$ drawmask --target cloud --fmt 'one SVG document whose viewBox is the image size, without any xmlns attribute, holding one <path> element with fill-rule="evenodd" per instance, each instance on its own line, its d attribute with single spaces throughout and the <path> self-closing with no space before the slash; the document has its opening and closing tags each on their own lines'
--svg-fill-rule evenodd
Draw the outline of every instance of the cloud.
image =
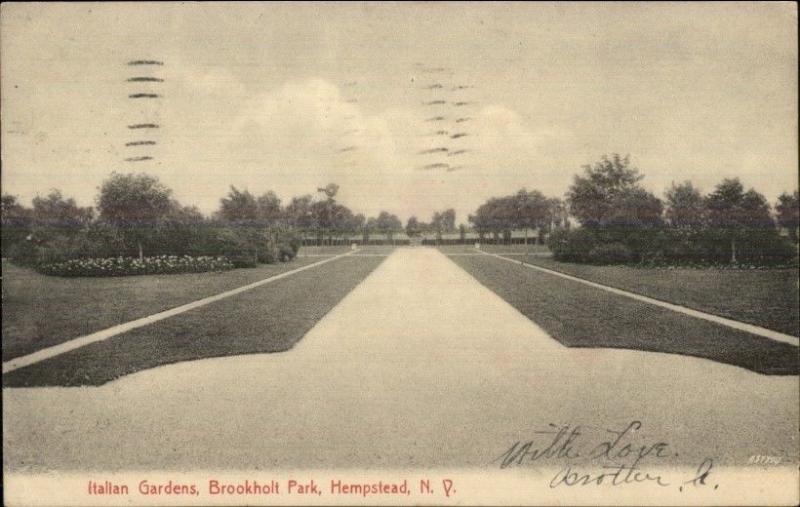
<svg viewBox="0 0 800 507">
<path fill-rule="evenodd" d="M 363 103 L 350 102 L 351 94 L 329 80 L 318 78 L 292 80 L 260 93 L 249 92 L 228 71 L 208 68 L 183 85 L 194 92 L 193 109 L 170 116 L 173 129 L 196 133 L 191 136 L 172 139 L 175 153 L 191 153 L 191 167 L 177 167 L 168 181 L 180 199 L 199 204 L 206 212 L 215 209 L 228 183 L 258 193 L 273 190 L 285 199 L 311 192 L 330 181 L 340 185 L 339 199 L 355 211 L 374 216 L 383 209 L 405 218 L 414 213 L 422 219 L 445 207 L 454 207 L 462 220 L 489 196 L 513 192 L 519 188 L 559 187 L 555 195 L 562 193 L 563 184 L 542 169 L 548 162 L 548 151 L 561 146 L 570 134 L 552 127 L 532 128 L 519 113 L 501 104 L 472 107 L 467 113 L 473 120 L 455 125 L 456 114 L 446 121 L 448 127 L 469 135 L 452 139 L 429 135 L 437 129 L 425 122 L 426 112 L 418 100 L 379 111 L 366 112 Z M 191 170 L 193 194 L 181 193 L 179 179 L 184 177 Z M 447 159 L 448 152 L 458 152 L 458 171 L 446 171 L 445 164 L 452 165 L 453 158 Z M 418 169 L 424 166 L 435 167 L 425 172 Z"/>
</svg>

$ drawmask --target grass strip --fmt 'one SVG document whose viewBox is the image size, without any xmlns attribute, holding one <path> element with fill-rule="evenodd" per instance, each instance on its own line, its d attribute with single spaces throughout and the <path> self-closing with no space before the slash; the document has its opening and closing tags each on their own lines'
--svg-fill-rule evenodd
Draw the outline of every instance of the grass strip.
<svg viewBox="0 0 800 507">
<path fill-rule="evenodd" d="M 534 256 L 516 257 L 510 258 L 611 287 L 632 292 L 682 306 L 751 324 L 794 336 L 800 336 L 800 295 L 798 289 L 798 269 L 765 269 L 759 270 L 704 268 L 653 268 L 622 266 L 598 266 L 559 262 L 547 257 Z"/>
<path fill-rule="evenodd" d="M 798 375 L 798 347 L 732 329 L 610 293 L 572 281 L 537 271 L 490 256 L 455 256 L 452 260 L 563 344 L 570 347 L 596 347 L 619 348 L 693 356 L 738 366 L 763 374 Z"/>
<path fill-rule="evenodd" d="M 384 260 L 378 257 L 357 258 L 345 257 L 324 265 L 141 328 L 66 353 L 3 375 L 3 387 L 100 385 L 122 376 L 158 366 L 184 361 L 243 354 L 281 352 L 289 349 L 346 295 Z"/>
<path fill-rule="evenodd" d="M 264 279 L 322 260 L 318 258 L 296 258 L 293 262 L 264 265 L 255 268 L 218 272 L 102 278 L 66 278 L 46 276 L 29 269 L 19 267 L 5 261 L 2 264 L 3 289 L 2 320 L 2 348 L 3 362 L 86 335 Z"/>
</svg>

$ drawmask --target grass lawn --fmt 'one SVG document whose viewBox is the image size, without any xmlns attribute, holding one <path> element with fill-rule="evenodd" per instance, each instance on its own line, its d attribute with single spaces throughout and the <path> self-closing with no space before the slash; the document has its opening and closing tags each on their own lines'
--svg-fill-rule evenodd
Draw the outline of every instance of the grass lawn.
<svg viewBox="0 0 800 507">
<path fill-rule="evenodd" d="M 538 255 L 551 253 L 549 249 L 546 245 L 533 244 L 525 245 L 516 244 L 512 245 L 499 245 L 482 243 L 480 250 L 491 253 L 509 253 L 518 254 L 533 253 Z M 474 245 L 443 245 L 438 247 L 444 254 L 455 253 L 479 253 L 474 247 Z"/>
<path fill-rule="evenodd" d="M 288 350 L 384 259 L 379 257 L 346 257 L 257 288 L 123 334 L 66 353 L 3 375 L 3 386 L 61 386 L 100 385 L 121 376 L 157 366 L 188 360 L 243 354 L 277 352 Z"/>
<path fill-rule="evenodd" d="M 173 275 L 152 275 L 106 278 L 65 278 L 45 276 L 28 269 L 16 266 L 6 261 L 2 261 L 2 348 L 3 360 L 9 360 L 84 335 L 238 287 L 322 260 L 317 258 L 298 258 L 291 262 L 265 265 L 255 268 L 213 273 L 197 273 Z"/>
<path fill-rule="evenodd" d="M 325 255 L 335 255 L 348 252 L 352 249 L 348 246 L 302 246 L 298 253 L 298 257 Z"/>
<path fill-rule="evenodd" d="M 798 374 L 798 347 L 749 334 L 610 293 L 488 256 L 453 256 L 452 260 L 566 346 L 622 348 L 687 355 L 710 359 L 767 374 Z"/>
<path fill-rule="evenodd" d="M 515 256 L 511 258 L 568 274 L 594 282 L 644 295 L 657 299 L 756 325 L 795 336 L 800 336 L 800 322 L 798 286 L 798 269 L 741 270 L 699 269 L 663 269 L 620 266 L 596 266 L 558 262 L 547 257 L 533 256 L 523 258 Z"/>
<path fill-rule="evenodd" d="M 351 247 L 347 246 L 308 246 L 306 247 L 302 247 L 298 255 L 300 257 L 306 256 L 335 255 L 351 251 Z M 365 246 L 359 246 L 357 254 L 365 254 L 388 255 L 397 247 L 389 245 L 369 245 Z"/>
</svg>

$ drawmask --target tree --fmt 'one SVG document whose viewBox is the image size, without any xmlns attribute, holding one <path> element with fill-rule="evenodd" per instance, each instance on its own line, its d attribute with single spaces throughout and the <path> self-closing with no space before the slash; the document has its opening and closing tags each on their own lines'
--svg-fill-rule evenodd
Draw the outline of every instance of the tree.
<svg viewBox="0 0 800 507">
<path fill-rule="evenodd" d="M 253 224 L 259 217 L 259 205 L 254 196 L 247 190 L 241 191 L 231 185 L 230 190 L 227 196 L 221 199 L 218 214 L 221 218 L 229 222 L 242 225 L 247 224 Z"/>
<path fill-rule="evenodd" d="M 354 226 L 355 222 L 355 216 L 349 208 L 339 203 L 333 203 L 330 209 L 330 228 L 331 234 L 335 232 L 340 235 L 344 235 L 352 232 L 356 230 Z"/>
<path fill-rule="evenodd" d="M 376 220 L 377 229 L 382 233 L 386 235 L 389 241 L 395 241 L 393 237 L 394 233 L 402 230 L 402 223 L 398 217 L 385 211 L 381 211 Z"/>
<path fill-rule="evenodd" d="M 545 232 L 549 232 L 550 227 L 554 220 L 552 206 L 552 201 L 544 196 L 541 192 L 535 190 L 528 193 L 523 187 L 514 197 L 514 203 L 516 214 L 512 221 L 513 221 L 515 228 L 523 228 L 525 233 L 524 241 L 527 246 L 528 240 L 528 229 L 538 229 L 541 242 L 543 242 Z"/>
<path fill-rule="evenodd" d="M 567 193 L 567 201 L 570 213 L 585 227 L 593 229 L 602 228 L 610 215 L 617 213 L 622 205 L 620 201 L 625 195 L 639 188 L 638 183 L 643 177 L 636 168 L 631 166 L 628 156 L 623 157 L 615 153 L 610 158 L 606 156 L 592 166 L 584 165 L 584 175 L 576 175 Z"/>
<path fill-rule="evenodd" d="M 411 216 L 407 221 L 405 229 L 406 233 L 409 237 L 415 237 L 421 232 L 419 220 L 416 216 Z"/>
<path fill-rule="evenodd" d="M 552 232 L 554 229 L 569 228 L 568 213 L 561 199 L 557 198 L 547 198 L 547 217 L 544 231 L 548 233 Z M 543 230 L 540 228 L 540 243 L 544 244 Z"/>
<path fill-rule="evenodd" d="M 513 197 L 492 197 L 479 207 L 474 215 L 469 215 L 469 220 L 473 225 L 479 235 L 480 240 L 483 241 L 484 235 L 490 233 L 494 235 L 496 242 L 500 233 L 513 227 L 513 218 L 516 214 L 516 205 Z"/>
<path fill-rule="evenodd" d="M 478 233 L 480 242 L 484 241 L 484 235 L 491 231 L 491 216 L 490 203 L 488 202 L 479 206 L 474 215 L 469 215 L 468 220 L 473 226 Z"/>
<path fill-rule="evenodd" d="M 283 217 L 283 214 L 281 206 L 281 200 L 273 191 L 269 191 L 259 196 L 256 200 L 258 218 L 260 223 L 270 226 L 277 225 Z"/>
<path fill-rule="evenodd" d="M 1 198 L 2 206 L 0 212 L 2 219 L 2 223 L 0 226 L 0 232 L 2 236 L 0 239 L 0 246 L 4 257 L 9 255 L 13 246 L 25 240 L 30 232 L 32 223 L 32 210 L 19 204 L 17 197 L 9 194 L 4 194 Z"/>
<path fill-rule="evenodd" d="M 560 227 L 565 221 L 564 217 L 565 212 L 560 199 L 547 197 L 539 191 L 535 190 L 529 192 L 523 188 L 514 194 L 500 197 L 492 197 L 479 207 L 475 214 L 468 217 L 482 241 L 485 233 L 493 233 L 496 240 L 501 233 L 506 241 L 510 240 L 512 230 L 522 228 L 525 232 L 525 243 L 528 243 L 528 229 L 537 229 L 540 243 L 544 243 L 545 236 L 555 226 Z"/>
<path fill-rule="evenodd" d="M 36 196 L 33 200 L 33 218 L 36 228 L 47 230 L 50 234 L 63 233 L 71 233 L 84 228 L 92 221 L 94 212 L 91 207 L 78 207 L 72 198 L 65 199 L 59 190 L 54 189 L 45 197 Z"/>
<path fill-rule="evenodd" d="M 622 190 L 616 197 L 613 204 L 608 213 L 601 222 L 601 226 L 608 228 L 615 228 L 629 230 L 657 228 L 662 225 L 663 205 L 660 199 L 651 193 L 639 187 Z"/>
<path fill-rule="evenodd" d="M 366 221 L 364 225 L 363 232 L 363 244 L 365 245 L 369 244 L 370 234 L 378 230 L 378 220 L 374 217 L 369 217 Z"/>
<path fill-rule="evenodd" d="M 454 209 L 451 208 L 446 210 L 441 213 L 441 227 L 443 232 L 454 232 L 456 228 L 455 221 L 456 223 L 456 215 Z"/>
<path fill-rule="evenodd" d="M 599 244 L 594 247 L 602 251 L 621 251 L 628 248 L 631 259 L 640 259 L 653 252 L 660 239 L 660 234 L 663 224 L 663 205 L 660 199 L 639 185 L 643 177 L 636 168 L 632 166 L 628 156 L 622 157 L 617 154 L 604 157 L 592 166 L 584 166 L 584 173 L 576 176 L 567 193 L 567 202 L 571 214 L 576 217 L 583 227 L 595 233 L 593 236 Z"/>
<path fill-rule="evenodd" d="M 139 258 L 143 259 L 142 243 L 147 237 L 158 219 L 163 217 L 172 207 L 171 190 L 165 186 L 155 177 L 143 173 L 139 174 L 123 174 L 112 172 L 111 176 L 102 184 L 97 202 L 100 213 L 100 219 L 112 224 L 126 240 L 137 245 Z"/>
<path fill-rule="evenodd" d="M 437 242 L 440 242 L 443 233 L 455 231 L 455 212 L 452 208 L 441 212 L 435 212 L 432 217 L 430 224 L 430 228 L 436 233 Z"/>
<path fill-rule="evenodd" d="M 779 196 L 776 207 L 778 224 L 782 227 L 788 230 L 789 237 L 793 243 L 798 243 L 798 227 L 800 227 L 800 196 L 797 189 L 792 195 L 785 192 Z"/>
<path fill-rule="evenodd" d="M 648 257 L 656 251 L 661 237 L 660 233 L 663 225 L 663 204 L 656 196 L 640 187 L 636 187 L 622 190 L 615 199 L 614 205 L 595 231 L 601 231 L 600 238 L 603 243 L 619 243 L 629 250 L 627 255 L 632 259 Z M 620 246 L 597 247 L 606 252 L 610 247 L 611 251 L 622 250 Z"/>
<path fill-rule="evenodd" d="M 285 210 L 286 219 L 291 226 L 302 231 L 306 231 L 311 230 L 314 226 L 314 217 L 311 208 L 312 201 L 313 199 L 311 195 L 308 194 L 296 197 L 294 196 Z"/>
<path fill-rule="evenodd" d="M 173 201 L 171 209 L 157 220 L 153 234 L 147 239 L 151 240 L 147 245 L 149 250 L 172 255 L 205 255 L 209 243 L 207 221 L 200 211 L 195 206 L 181 206 L 177 201 Z"/>
<path fill-rule="evenodd" d="M 360 213 L 353 216 L 352 223 L 350 230 L 353 234 L 357 234 L 361 233 L 363 238 L 364 231 L 366 226 L 366 216 Z"/>
<path fill-rule="evenodd" d="M 748 241 L 748 236 L 771 231 L 775 232 L 773 220 L 770 215 L 769 205 L 764 197 L 752 189 L 744 193 L 744 188 L 739 179 L 724 179 L 706 199 L 706 205 L 709 212 L 709 223 L 721 240 L 729 244 L 730 262 L 734 265 L 737 261 L 737 244 Z"/>
<path fill-rule="evenodd" d="M 679 184 L 673 183 L 670 188 L 666 191 L 666 217 L 672 227 L 684 229 L 697 229 L 705 224 L 707 211 L 704 199 L 699 190 L 695 188 L 690 181 L 686 181 Z"/>
</svg>

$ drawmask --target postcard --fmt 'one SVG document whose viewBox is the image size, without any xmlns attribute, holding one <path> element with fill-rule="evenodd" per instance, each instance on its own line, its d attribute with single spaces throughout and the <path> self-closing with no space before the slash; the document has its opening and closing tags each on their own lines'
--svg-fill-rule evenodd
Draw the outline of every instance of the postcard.
<svg viewBox="0 0 800 507">
<path fill-rule="evenodd" d="M 0 7 L 2 190 L 2 385 L 4 503 L 11 506 L 261 505 L 797 505 L 800 498 L 798 215 L 798 13 L 796 3 L 570 2 L 162 2 L 12 3 Z"/>
</svg>

